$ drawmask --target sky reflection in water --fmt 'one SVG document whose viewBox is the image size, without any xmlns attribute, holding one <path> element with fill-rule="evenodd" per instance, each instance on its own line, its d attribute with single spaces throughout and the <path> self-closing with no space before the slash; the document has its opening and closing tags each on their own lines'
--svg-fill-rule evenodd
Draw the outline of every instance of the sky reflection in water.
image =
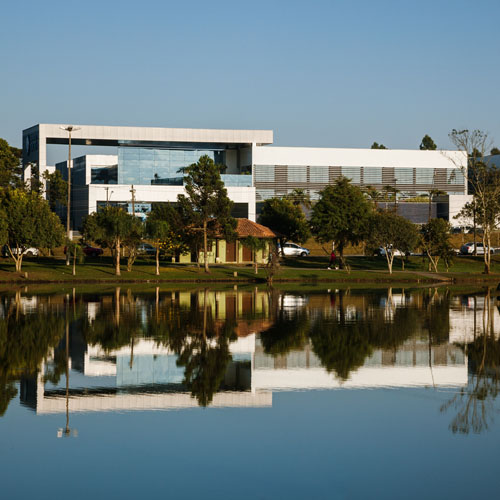
<svg viewBox="0 0 500 500">
<path fill-rule="evenodd" d="M 11 292 L 0 295 L 0 430 L 6 498 L 56 498 L 66 487 L 72 498 L 141 496 L 277 498 L 402 498 L 493 495 L 500 484 L 494 466 L 500 440 L 497 397 L 500 354 L 500 318 L 496 294 L 460 293 L 437 289 L 357 291 L 334 290 L 303 294 L 263 289 L 164 291 L 158 288 L 148 292 L 121 287 L 94 295 L 70 289 L 68 293 Z"/>
</svg>

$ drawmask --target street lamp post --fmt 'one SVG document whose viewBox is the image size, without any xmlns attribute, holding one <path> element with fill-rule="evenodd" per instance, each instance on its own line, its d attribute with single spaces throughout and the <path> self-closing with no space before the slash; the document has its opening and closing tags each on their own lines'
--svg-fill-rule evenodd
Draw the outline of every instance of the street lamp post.
<svg viewBox="0 0 500 500">
<path fill-rule="evenodd" d="M 67 216 L 66 227 L 67 239 L 71 241 L 71 227 L 70 222 L 71 200 L 71 134 L 81 128 L 69 125 L 68 126 L 59 128 L 68 132 L 69 145 L 68 154 L 68 164 L 67 169 L 68 175 L 67 182 L 68 186 L 67 197 Z M 68 248 L 66 254 L 66 265 L 70 265 L 70 253 Z"/>
</svg>

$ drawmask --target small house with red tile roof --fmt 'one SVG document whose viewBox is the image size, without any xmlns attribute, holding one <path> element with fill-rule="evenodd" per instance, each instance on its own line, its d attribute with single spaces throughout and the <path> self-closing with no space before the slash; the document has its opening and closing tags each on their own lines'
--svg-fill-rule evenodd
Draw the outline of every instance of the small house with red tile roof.
<svg viewBox="0 0 500 500">
<path fill-rule="evenodd" d="M 217 238 L 213 241 L 208 253 L 209 263 L 253 263 L 254 259 L 253 250 L 243 244 L 242 240 L 250 236 L 257 238 L 266 240 L 266 246 L 261 250 L 257 250 L 257 262 L 264 265 L 268 260 L 270 246 L 274 244 L 279 235 L 269 228 L 245 218 L 238 218 L 236 230 L 237 236 L 235 241 L 229 242 L 222 238 Z M 190 253 L 180 256 L 180 262 L 192 262 Z M 199 259 L 200 263 L 204 262 L 204 252 L 200 250 Z"/>
</svg>

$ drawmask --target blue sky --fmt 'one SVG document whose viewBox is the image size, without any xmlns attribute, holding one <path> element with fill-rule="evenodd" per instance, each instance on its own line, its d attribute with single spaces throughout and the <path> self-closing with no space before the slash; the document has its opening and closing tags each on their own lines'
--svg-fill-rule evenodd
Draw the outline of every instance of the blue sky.
<svg viewBox="0 0 500 500">
<path fill-rule="evenodd" d="M 500 148 L 499 37 L 500 1 L 490 1 L 292 1 L 149 1 L 28 1 L 3 3 L 0 48 L 2 59 L 0 136 L 20 147 L 22 129 L 40 122 L 182 127 L 273 129 L 277 146 L 368 147 L 375 140 L 391 148 L 417 148 L 423 135 L 429 133 L 441 148 L 451 147 L 447 135 L 452 128 L 478 128 L 488 131 Z"/>
</svg>

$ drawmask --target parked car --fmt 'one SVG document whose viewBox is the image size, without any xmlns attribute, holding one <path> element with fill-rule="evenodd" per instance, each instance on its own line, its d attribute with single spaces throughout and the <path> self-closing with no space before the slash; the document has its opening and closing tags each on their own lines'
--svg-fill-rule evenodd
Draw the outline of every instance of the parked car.
<svg viewBox="0 0 500 500">
<path fill-rule="evenodd" d="M 84 245 L 83 248 L 83 252 L 85 256 L 94 257 L 100 256 L 104 253 L 102 249 L 97 247 L 93 247 L 89 245 Z"/>
<path fill-rule="evenodd" d="M 385 257 L 386 256 L 386 252 L 384 247 L 380 247 L 376 249 L 377 250 L 373 253 L 377 256 L 381 256 Z M 395 250 L 394 251 L 394 256 L 401 256 L 403 255 L 401 251 L 397 249 Z M 389 252 L 392 252 L 392 248 L 391 249 L 390 247 Z M 406 254 L 409 256 L 410 254 L 411 253 Z"/>
<path fill-rule="evenodd" d="M 470 255 L 474 254 L 474 242 L 470 242 L 465 244 L 460 248 L 460 253 L 463 255 Z M 477 251 L 476 249 L 476 254 L 479 255 L 484 255 L 484 251 L 485 252 L 483 243 L 476 243 Z M 490 248 L 490 252 L 491 254 L 495 253 L 495 249 L 491 247 Z"/>
<path fill-rule="evenodd" d="M 156 248 L 150 244 L 146 243 L 142 243 L 137 247 L 137 251 L 139 254 L 154 255 L 156 254 Z"/>
<path fill-rule="evenodd" d="M 303 247 L 294 243 L 290 243 L 288 242 L 284 244 L 283 249 L 283 254 L 286 256 L 298 256 L 305 257 L 309 255 L 310 254 L 310 250 Z"/>
<path fill-rule="evenodd" d="M 39 252 L 38 248 L 30 247 L 25 249 L 22 253 L 25 256 L 31 257 L 32 256 L 39 256 Z M 7 245 L 2 246 L 2 256 L 5 257 L 9 257 L 10 255 Z M 15 248 L 13 248 L 12 251 L 16 256 L 18 254 L 18 250 Z"/>
</svg>

